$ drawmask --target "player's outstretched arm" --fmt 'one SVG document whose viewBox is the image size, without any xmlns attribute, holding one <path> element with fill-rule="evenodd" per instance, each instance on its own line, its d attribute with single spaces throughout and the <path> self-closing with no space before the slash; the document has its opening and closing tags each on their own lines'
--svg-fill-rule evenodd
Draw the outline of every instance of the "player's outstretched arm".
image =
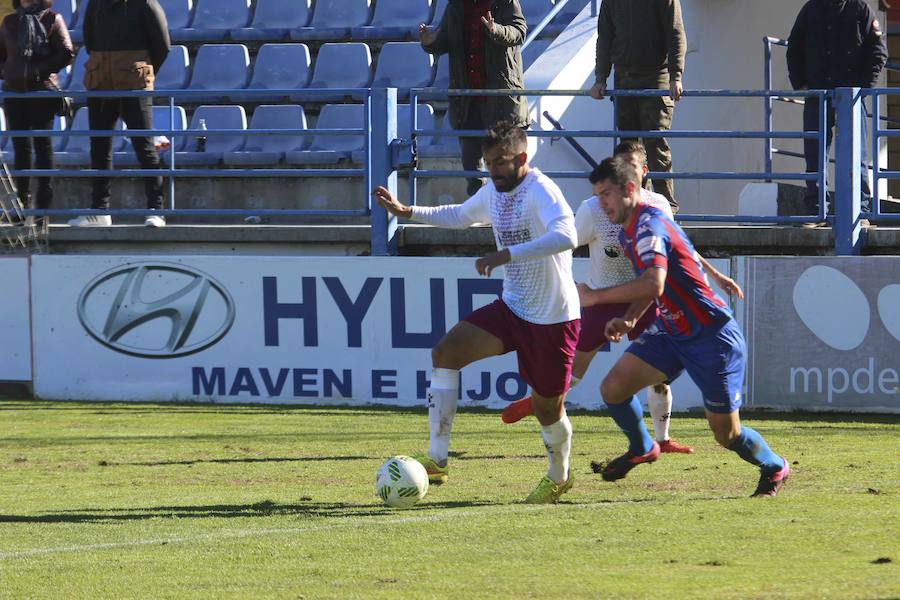
<svg viewBox="0 0 900 600">
<path fill-rule="evenodd" d="M 660 296 L 663 292 L 667 270 L 657 267 L 651 267 L 646 270 L 637 278 L 621 285 L 600 289 L 593 289 L 583 284 L 578 286 L 580 300 L 583 307 L 587 307 L 599 304 L 611 304 L 641 302 L 651 302 Z"/>
<path fill-rule="evenodd" d="M 724 291 L 730 296 L 734 296 L 741 300 L 744 300 L 744 292 L 736 281 L 720 272 L 704 258 L 698 254 L 699 259 L 703 268 L 712 280 L 715 285 Z"/>
<path fill-rule="evenodd" d="M 379 205 L 392 214 L 399 217 L 410 218 L 412 214 L 412 208 L 399 202 L 386 188 L 379 186 L 373 191 L 373 195 Z"/>
</svg>

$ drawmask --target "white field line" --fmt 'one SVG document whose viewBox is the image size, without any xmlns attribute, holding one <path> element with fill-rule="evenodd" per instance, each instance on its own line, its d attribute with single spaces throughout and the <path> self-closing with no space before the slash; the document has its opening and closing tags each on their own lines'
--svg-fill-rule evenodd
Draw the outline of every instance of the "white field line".
<svg viewBox="0 0 900 600">
<path fill-rule="evenodd" d="M 166 537 L 80 545 L 40 548 L 10 552 L 0 552 L 0 560 L 8 560 L 55 554 L 76 553 L 169 544 L 184 544 L 210 542 L 222 540 L 308 533 L 364 526 L 364 525 L 389 526 L 401 524 L 431 522 L 473 517 L 490 516 L 500 513 L 526 513 L 547 510 L 592 509 L 609 506 L 610 502 L 597 502 L 593 503 L 554 505 L 533 505 L 515 504 L 486 507 L 447 509 L 435 514 L 382 519 L 356 519 L 348 516 L 340 519 L 346 522 L 291 528 L 238 529 L 189 536 Z"/>
</svg>

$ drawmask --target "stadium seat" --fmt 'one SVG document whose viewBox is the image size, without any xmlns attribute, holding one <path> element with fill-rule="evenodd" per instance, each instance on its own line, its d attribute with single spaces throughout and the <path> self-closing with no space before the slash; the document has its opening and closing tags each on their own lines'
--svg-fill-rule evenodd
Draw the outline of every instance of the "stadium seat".
<svg viewBox="0 0 900 600">
<path fill-rule="evenodd" d="M 334 164 L 343 159 L 348 159 L 354 151 L 364 150 L 365 144 L 365 136 L 361 133 L 342 135 L 314 135 L 308 150 L 290 151 L 286 152 L 286 161 L 292 165 L 323 164 Z M 360 104 L 328 104 L 323 106 L 315 126 L 316 129 L 341 129 L 354 128 L 363 129 L 365 124 L 364 107 Z"/>
<path fill-rule="evenodd" d="M 0 107 L 0 131 L 8 131 L 7 126 L 5 115 L 5 111 Z M 2 136 L 0 139 L 0 151 L 6 150 L 7 146 L 10 145 L 10 138 L 6 136 Z M 3 160 L 9 164 L 12 164 L 12 156 L 8 157 L 3 156 Z"/>
<path fill-rule="evenodd" d="M 368 46 L 363 43 L 326 43 L 321 46 L 317 56 L 312 78 L 309 88 L 367 88 L 371 79 L 371 54 Z M 347 94 L 337 94 L 325 92 L 313 92 L 299 97 L 322 101 L 335 101 L 343 99 Z"/>
<path fill-rule="evenodd" d="M 70 75 L 64 89 L 75 91 L 81 91 L 85 90 L 83 81 L 85 70 L 85 64 L 88 58 L 88 53 L 83 47 L 78 50 L 73 63 Z"/>
<path fill-rule="evenodd" d="M 409 141 L 411 138 L 411 104 L 397 104 L 397 137 Z M 417 107 L 417 129 L 435 129 L 435 122 L 434 109 L 429 104 L 419 104 Z M 363 163 L 365 159 L 365 150 L 356 150 L 351 153 L 352 162 Z M 432 140 L 431 136 L 424 136 L 417 139 L 417 147 L 428 147 L 432 144 Z"/>
<path fill-rule="evenodd" d="M 541 22 L 553 8 L 553 4 L 552 0 L 522 0 L 521 5 L 522 11 L 525 18 L 529 32 Z"/>
<path fill-rule="evenodd" d="M 367 26 L 352 28 L 352 39 L 373 39 L 396 40 L 401 39 L 418 40 L 418 24 L 423 23 L 429 23 L 431 15 L 431 7 L 430 0 L 377 0 L 371 24 Z"/>
<path fill-rule="evenodd" d="M 52 6 L 52 10 L 58 13 L 62 16 L 67 27 L 71 28 L 74 24 L 74 17 L 76 10 L 75 0 L 56 0 Z"/>
<path fill-rule="evenodd" d="M 162 90 L 175 90 L 184 89 L 188 83 L 190 62 L 187 47 L 182 45 L 174 45 L 156 77 L 154 84 L 155 89 Z"/>
<path fill-rule="evenodd" d="M 526 69 L 534 63 L 534 62 L 549 46 L 552 40 L 546 39 L 535 39 L 522 51 L 523 69 Z"/>
<path fill-rule="evenodd" d="M 193 5 L 192 0 L 159 0 L 159 4 L 163 9 L 166 15 L 167 22 L 171 35 L 190 26 Z"/>
<path fill-rule="evenodd" d="M 247 47 L 241 44 L 204 44 L 199 49 L 195 59 L 191 81 L 187 88 L 189 90 L 225 90 L 246 88 L 249 68 L 249 53 Z M 224 101 L 225 96 L 197 96 L 187 95 L 183 99 L 206 102 Z"/>
<path fill-rule="evenodd" d="M 181 41 L 223 41 L 231 30 L 245 27 L 248 23 L 250 11 L 250 0 L 197 0 L 193 20 L 189 28 L 172 30 L 171 35 L 174 40 Z"/>
<path fill-rule="evenodd" d="M 296 135 L 247 135 L 245 143 L 240 151 L 224 152 L 223 161 L 226 165 L 251 165 L 258 166 L 275 165 L 283 160 L 286 152 L 300 150 L 309 145 L 309 136 Z M 303 130 L 307 129 L 304 108 L 298 105 L 263 105 L 256 108 L 251 119 L 250 129 L 266 129 Z"/>
<path fill-rule="evenodd" d="M 432 18 L 429 25 L 436 27 L 440 22 L 447 5 L 448 0 L 434 0 L 434 6 L 432 14 Z"/>
<path fill-rule="evenodd" d="M 417 148 L 418 156 L 428 158 L 454 158 L 460 156 L 460 149 L 457 137 L 442 135 L 438 135 L 433 138 L 430 144 L 423 143 L 425 139 L 420 139 Z M 443 120 L 434 119 L 435 129 L 442 130 L 446 122 L 446 116 Z M 418 128 L 423 129 L 426 127 L 420 124 Z M 449 125 L 445 126 L 449 128 Z"/>
<path fill-rule="evenodd" d="M 448 58 L 445 54 L 437 57 L 434 80 L 429 87 L 439 89 L 449 89 L 449 65 Z"/>
<path fill-rule="evenodd" d="M 175 157 L 176 165 L 214 165 L 220 162 L 224 153 L 237 150 L 244 144 L 244 136 L 240 134 L 230 135 L 207 135 L 205 151 L 197 151 L 197 141 L 198 136 L 189 134 L 186 139 L 186 144 L 181 151 L 176 151 Z M 196 132 L 199 128 L 199 120 L 204 118 L 207 130 L 227 129 L 232 130 L 244 130 L 248 127 L 244 107 L 235 105 L 202 105 L 195 110 L 191 120 L 190 132 Z"/>
<path fill-rule="evenodd" d="M 336 40 L 349 38 L 352 28 L 365 26 L 369 23 L 370 0 L 317 0 L 309 26 L 292 29 L 290 34 L 292 39 L 301 41 L 310 40 Z"/>
<path fill-rule="evenodd" d="M 433 77 L 433 60 L 431 55 L 423 51 L 418 42 L 388 42 L 382 48 L 371 87 L 398 87 L 398 99 L 405 100 L 409 98 L 409 89 L 426 87 L 431 84 Z"/>
<path fill-rule="evenodd" d="M 126 138 L 126 142 L 122 150 L 114 153 L 114 164 L 124 166 L 135 166 L 139 164 L 130 142 L 130 138 Z M 170 124 L 170 106 L 153 106 L 152 111 L 152 128 L 157 129 L 167 129 Z M 187 124 L 186 114 L 183 107 L 175 106 L 174 115 L 174 131 L 185 131 Z M 175 148 L 178 152 L 186 147 L 186 136 L 167 135 L 171 144 L 170 148 Z M 168 164 L 171 150 L 164 150 L 159 153 L 161 159 L 164 164 Z"/>
<path fill-rule="evenodd" d="M 83 16 L 89 0 L 82 0 L 76 4 L 75 10 L 67 21 L 67 24 L 71 41 L 77 46 L 83 43 Z M 67 9 L 58 10 L 54 5 L 54 9 L 61 13 Z M 68 0 L 61 0 L 62 4 Z"/>
<path fill-rule="evenodd" d="M 311 61 L 309 49 L 304 43 L 285 43 L 283 44 L 266 44 L 261 47 L 257 55 L 251 80 L 246 89 L 301 89 L 307 86 L 311 73 Z M 235 102 L 278 102 L 286 95 L 258 96 L 233 95 L 230 99 Z"/>
<path fill-rule="evenodd" d="M 90 165 L 90 137 L 82 135 L 69 135 L 61 151 L 55 151 L 54 156 L 56 162 L 61 165 L 68 166 Z M 88 107 L 79 107 L 75 114 L 70 131 L 72 132 L 89 130 L 89 124 Z M 121 136 L 114 136 L 112 147 L 113 152 L 120 151 L 126 144 L 125 138 Z M 116 124 L 116 130 L 124 130 L 124 123 L 119 119 Z"/>
<path fill-rule="evenodd" d="M 292 29 L 305 27 L 309 21 L 311 12 L 310 7 L 310 0 L 257 0 L 253 19 L 250 26 L 231 30 L 230 35 L 233 40 L 240 41 L 253 41 L 282 39 L 287 37 Z"/>
<path fill-rule="evenodd" d="M 68 124 L 66 118 L 58 115 L 54 116 L 53 131 L 66 131 Z M 64 149 L 68 136 L 53 136 L 52 143 L 54 152 L 58 152 Z"/>
</svg>

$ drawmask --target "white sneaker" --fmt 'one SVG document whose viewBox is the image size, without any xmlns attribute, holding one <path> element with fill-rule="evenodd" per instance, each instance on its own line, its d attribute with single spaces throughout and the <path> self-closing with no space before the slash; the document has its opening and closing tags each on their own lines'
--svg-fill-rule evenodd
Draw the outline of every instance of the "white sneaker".
<svg viewBox="0 0 900 600">
<path fill-rule="evenodd" d="M 68 225 L 74 227 L 108 227 L 112 225 L 111 215 L 82 215 L 68 221 Z"/>
<path fill-rule="evenodd" d="M 166 226 L 166 222 L 165 217 L 158 215 L 149 215 L 145 220 L 144 225 L 147 227 L 153 227 L 157 228 Z"/>
</svg>

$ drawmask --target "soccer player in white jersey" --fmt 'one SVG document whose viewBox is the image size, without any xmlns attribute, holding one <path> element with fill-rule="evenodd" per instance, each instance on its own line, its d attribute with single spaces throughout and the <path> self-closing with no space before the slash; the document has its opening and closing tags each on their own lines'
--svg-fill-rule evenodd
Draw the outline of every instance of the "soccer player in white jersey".
<svg viewBox="0 0 900 600">
<path fill-rule="evenodd" d="M 634 270 L 619 241 L 620 225 L 612 223 L 601 209 L 596 194 L 581 203 L 575 217 L 579 246 L 588 245 L 590 253 L 588 281 L 577 285 L 581 294 L 622 284 L 635 279 Z M 630 304 L 626 303 L 597 304 L 582 308 L 582 326 L 574 360 L 571 381 L 572 388 L 584 377 L 596 353 L 608 343 L 604 331 L 608 320 L 623 315 Z M 657 442 L 662 453 L 693 453 L 693 448 L 678 442 L 668 436 L 672 402 L 671 387 L 663 382 L 647 389 L 647 402 Z M 648 171 L 645 148 L 638 141 L 627 140 L 615 147 L 614 155 L 628 162 L 646 178 Z M 533 413 L 532 398 L 526 397 L 511 403 L 502 413 L 501 418 L 506 423 L 513 423 Z M 741 298 L 744 294 L 737 283 L 718 271 L 701 257 L 705 270 L 720 288 Z M 673 218 L 671 206 L 664 196 L 641 188 L 642 200 Z M 629 335 L 630 340 L 636 339 L 644 329 L 657 318 L 655 307 L 643 315 Z"/>
<path fill-rule="evenodd" d="M 394 215 L 448 228 L 465 228 L 477 223 L 492 224 L 497 250 L 475 260 L 476 272 L 487 277 L 496 268 L 505 265 L 502 298 L 477 310 L 455 325 L 432 350 L 433 369 L 428 395 L 430 442 L 429 450 L 414 457 L 424 465 L 432 483 L 444 483 L 448 477 L 448 454 L 451 429 L 457 406 L 460 369 L 480 359 L 516 351 L 520 375 L 532 387 L 534 412 L 538 419 L 549 462 L 548 472 L 524 501 L 528 503 L 554 503 L 572 487 L 574 479 L 569 467 L 572 431 L 564 406 L 580 325 L 580 307 L 572 270 L 572 252 L 577 240 L 573 214 L 556 183 L 528 164 L 526 135 L 522 129 L 504 120 L 490 129 L 481 144 L 491 181 L 463 204 L 432 207 L 406 206 L 398 201 L 382 186 L 373 191 L 377 202 Z"/>
</svg>

